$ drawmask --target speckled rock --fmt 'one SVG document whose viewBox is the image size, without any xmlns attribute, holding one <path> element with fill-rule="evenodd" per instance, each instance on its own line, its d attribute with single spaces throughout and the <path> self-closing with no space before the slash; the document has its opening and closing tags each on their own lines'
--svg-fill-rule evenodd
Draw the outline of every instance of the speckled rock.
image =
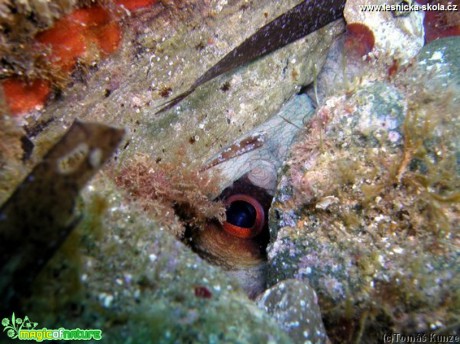
<svg viewBox="0 0 460 344">
<path fill-rule="evenodd" d="M 84 194 L 84 217 L 80 225 L 36 281 L 31 299 L 27 306 L 27 315 L 43 327 L 102 328 L 104 342 L 117 343 L 185 343 L 189 342 L 200 343 L 235 342 L 242 343 L 291 343 L 290 339 L 269 315 L 252 303 L 234 280 L 225 275 L 221 270 L 205 262 L 143 212 L 124 202 L 123 197 L 112 188 L 109 180 L 102 177 L 93 181 Z M 100 206 L 106 202 L 103 213 Z M 102 186 L 105 191 L 102 196 L 100 191 Z"/>
<path fill-rule="evenodd" d="M 374 53 L 378 55 L 388 55 L 405 62 L 414 57 L 423 46 L 424 42 L 424 38 L 423 21 L 424 15 L 422 11 L 415 11 L 409 12 L 404 16 L 396 16 L 390 11 L 373 9 L 363 10 L 363 7 L 370 6 L 385 6 L 397 4 L 397 0 L 389 2 L 385 0 L 372 1 L 366 0 L 352 0 L 347 1 L 344 12 L 344 16 L 347 24 L 358 23 L 365 25 L 372 31 L 375 39 Z"/>
<path fill-rule="evenodd" d="M 423 47 L 417 57 L 418 63 L 417 65 L 422 72 L 430 74 L 438 79 L 443 85 L 447 86 L 453 83 L 460 85 L 460 37 L 448 37 L 450 38 L 439 39 L 434 41 Z"/>
<path fill-rule="evenodd" d="M 454 323 L 460 284 L 460 274 L 458 268 L 460 262 L 458 222 L 460 217 L 458 190 L 460 183 L 458 152 L 458 88 L 438 75 L 443 69 L 433 69 L 433 73 L 422 73 L 415 65 L 391 82 L 365 79 L 358 86 L 326 99 L 292 148 L 270 211 L 270 226 L 272 241 L 268 249 L 268 283 L 272 285 L 289 278 L 308 280 L 317 293 L 328 335 L 335 342 L 354 342 L 373 343 L 381 339 L 384 332 L 412 333 L 447 328 Z M 452 300 L 452 304 L 443 303 L 444 298 Z"/>
<path fill-rule="evenodd" d="M 233 279 L 201 259 L 159 223 L 168 215 L 177 221 L 177 216 L 158 211 L 156 216 L 127 199 L 128 192 L 115 183 L 113 175 L 125 166 L 137 167 L 135 158 L 141 156 L 148 160 L 153 171 L 159 163 L 174 163 L 176 168 L 199 170 L 200 166 L 227 145 L 272 117 L 302 86 L 311 82 L 324 61 L 327 50 L 332 41 L 343 29 L 343 21 L 338 21 L 288 46 L 218 78 L 198 89 L 177 107 L 164 114 L 155 113 L 167 99 L 186 90 L 199 76 L 258 29 L 301 1 L 295 0 L 278 2 L 268 1 L 198 1 L 187 2 L 183 12 L 139 12 L 123 19 L 124 35 L 120 49 L 111 57 L 92 65 L 87 74 L 76 70 L 74 82 L 41 111 L 21 119 L 34 145 L 32 156 L 27 162 L 23 173 L 2 181 L 6 186 L 1 196 L 4 200 L 33 164 L 37 162 L 75 119 L 101 122 L 126 129 L 126 139 L 113 159 L 88 186 L 77 207 L 82 222 L 36 280 L 31 297 L 24 305 L 28 316 L 42 326 L 76 328 L 102 328 L 105 341 L 113 343 L 185 343 L 189 342 L 204 343 L 291 343 L 290 339 L 269 315 L 252 303 Z M 261 176 L 252 168 L 253 181 Z"/>
<path fill-rule="evenodd" d="M 460 86 L 460 37 L 448 37 L 450 38 L 439 39 L 431 42 L 424 47 L 417 56 L 417 75 L 429 75 L 430 81 L 425 84 L 426 92 L 431 94 L 439 92 L 439 84 L 443 88 L 443 92 L 448 98 L 453 97 L 453 100 L 448 100 L 445 104 L 453 103 L 458 104 L 458 98 Z M 442 133 L 438 133 L 436 139 L 426 142 L 427 153 L 432 155 L 434 160 L 439 150 L 439 143 Z M 460 154 L 460 141 L 457 137 L 450 142 L 450 148 L 459 158 Z M 460 164 L 457 157 L 458 174 L 460 172 Z M 447 110 L 440 108 L 441 116 Z M 455 127 L 455 120 L 453 124 Z"/>
<path fill-rule="evenodd" d="M 350 126 L 354 130 L 353 135 L 357 140 L 366 140 L 365 145 L 369 147 L 376 147 L 384 145 L 388 146 L 395 145 L 402 145 L 402 128 L 406 112 L 405 108 L 406 104 L 403 96 L 399 90 L 385 83 L 375 82 L 357 90 L 350 100 L 356 104 L 356 110 L 350 118 L 343 117 L 342 127 Z"/>
<path fill-rule="evenodd" d="M 147 13 L 127 20 L 122 45 L 115 56 L 98 64 L 82 83 L 76 82 L 67 89 L 60 98 L 50 103 L 40 114 L 41 123 L 54 119 L 34 141 L 38 146 L 44 145 L 55 132 L 62 132 L 62 126 L 68 126 L 76 117 L 82 120 L 99 121 L 127 129 L 125 156 L 141 152 L 169 162 L 176 146 L 194 161 L 201 164 L 238 137 L 264 122 L 280 109 L 282 105 L 305 85 L 311 82 L 324 61 L 329 46 L 335 37 L 343 31 L 343 21 L 338 21 L 298 41 L 243 67 L 228 73 L 202 86 L 180 104 L 166 113 L 156 115 L 156 111 L 170 98 L 184 91 L 202 74 L 259 28 L 297 4 L 298 0 L 280 2 L 262 1 L 248 5 L 243 0 L 230 3 L 223 1 L 211 2 L 197 1 L 195 13 L 186 13 L 189 17 L 183 20 L 170 14 Z M 36 116 L 30 116 L 27 120 L 33 128 Z"/>
<path fill-rule="evenodd" d="M 315 291 L 309 286 L 308 282 L 289 279 L 283 281 L 268 289 L 256 300 L 259 308 L 263 309 L 272 316 L 289 335 L 292 339 L 294 343 L 326 343 L 326 335 L 319 308 L 317 304 L 317 299 Z"/>
</svg>

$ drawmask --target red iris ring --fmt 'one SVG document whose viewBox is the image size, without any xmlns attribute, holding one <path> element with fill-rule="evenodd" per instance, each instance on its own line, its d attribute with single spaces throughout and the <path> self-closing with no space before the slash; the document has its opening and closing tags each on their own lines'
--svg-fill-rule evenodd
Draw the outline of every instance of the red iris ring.
<svg viewBox="0 0 460 344">
<path fill-rule="evenodd" d="M 231 223 L 227 221 L 223 223 L 223 229 L 228 233 L 236 237 L 244 239 L 248 239 L 253 238 L 259 234 L 262 230 L 265 224 L 265 214 L 264 210 L 262 206 L 257 200 L 250 196 L 243 194 L 234 194 L 227 198 L 224 202 L 227 209 L 235 202 L 243 202 L 248 204 L 254 208 L 255 212 L 255 218 L 253 222 L 252 226 L 248 227 L 240 226 Z"/>
</svg>

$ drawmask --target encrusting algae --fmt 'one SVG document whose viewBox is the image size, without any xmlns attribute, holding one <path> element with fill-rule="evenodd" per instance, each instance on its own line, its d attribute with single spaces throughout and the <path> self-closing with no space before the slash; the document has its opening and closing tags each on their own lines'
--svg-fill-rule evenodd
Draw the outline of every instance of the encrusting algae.
<svg viewBox="0 0 460 344">
<path fill-rule="evenodd" d="M 14 116 L 23 115 L 35 110 L 43 108 L 48 99 L 65 89 L 73 80 L 72 74 L 77 70 L 82 75 L 86 74 L 90 68 L 96 66 L 104 58 L 116 52 L 122 41 L 122 21 L 133 11 L 153 5 L 157 1 L 143 1 L 139 2 L 102 0 L 98 1 L 82 0 L 42 1 L 22 1 L 8 0 L 0 5 L 0 21 L 1 33 L 0 49 L 1 61 L 0 84 L 3 91 L 4 101 L 7 105 L 6 112 Z"/>
<path fill-rule="evenodd" d="M 270 284 L 292 277 L 308 280 L 317 291 L 329 337 L 338 342 L 346 337 L 349 342 L 373 342 L 389 331 L 409 334 L 458 326 L 458 315 L 460 276 L 457 269 L 459 256 L 460 180 L 458 163 L 460 122 L 457 115 L 459 104 L 458 85 L 453 82 L 444 87 L 444 81 L 420 72 L 419 66 L 415 65 L 397 73 L 391 83 L 374 80 L 363 80 L 352 90 L 328 98 L 293 146 L 271 210 L 272 234 L 278 239 L 269 245 Z M 345 324 L 346 332 L 337 324 Z"/>
</svg>

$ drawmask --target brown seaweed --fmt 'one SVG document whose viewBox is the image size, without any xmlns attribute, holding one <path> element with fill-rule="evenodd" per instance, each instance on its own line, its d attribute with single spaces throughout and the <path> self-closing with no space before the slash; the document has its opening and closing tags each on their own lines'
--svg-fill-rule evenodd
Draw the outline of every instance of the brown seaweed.
<svg viewBox="0 0 460 344">
<path fill-rule="evenodd" d="M 74 208 L 79 192 L 110 156 L 123 137 L 125 131 L 100 124 L 75 121 L 68 131 L 53 147 L 20 185 L 0 209 L 0 309 L 5 310 L 14 306 L 28 290 L 32 282 L 40 270 L 54 254 L 78 222 L 79 218 L 74 213 Z"/>
<path fill-rule="evenodd" d="M 261 28 L 242 43 L 222 58 L 219 62 L 209 69 L 194 82 L 187 91 L 180 94 L 164 104 L 157 114 L 165 111 L 173 107 L 193 92 L 200 86 L 216 77 L 265 55 L 289 44 L 311 33 L 340 18 L 344 8 L 345 0 L 327 0 L 323 1 L 313 0 L 306 0 L 279 16 L 269 23 Z"/>
</svg>

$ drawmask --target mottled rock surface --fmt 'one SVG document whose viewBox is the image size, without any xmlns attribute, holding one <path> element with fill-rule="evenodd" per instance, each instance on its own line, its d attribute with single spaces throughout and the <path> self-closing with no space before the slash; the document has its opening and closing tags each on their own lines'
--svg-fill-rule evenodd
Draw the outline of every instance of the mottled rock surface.
<svg viewBox="0 0 460 344">
<path fill-rule="evenodd" d="M 327 338 L 321 317 L 321 313 L 317 303 L 317 299 L 315 291 L 309 286 L 308 282 L 291 279 L 283 281 L 268 289 L 256 300 L 258 306 L 272 316 L 277 322 L 289 335 L 295 343 L 325 343 Z"/>
<path fill-rule="evenodd" d="M 451 38 L 438 39 L 427 45 L 421 50 L 417 57 L 418 61 L 418 67 L 422 73 L 426 73 L 431 75 L 438 80 L 435 80 L 445 86 L 449 86 L 452 84 L 460 85 L 460 67 L 459 63 L 460 57 L 460 37 L 449 37 Z"/>
<path fill-rule="evenodd" d="M 455 324 L 459 297 L 460 278 L 459 229 L 460 208 L 458 194 L 460 183 L 458 153 L 458 87 L 452 81 L 457 80 L 458 46 L 442 42 L 425 47 L 419 58 L 419 64 L 399 73 L 390 83 L 385 72 L 380 78 L 374 73 L 340 95 L 327 98 L 298 139 L 285 166 L 271 210 L 271 234 L 273 241 L 269 246 L 269 285 L 289 278 L 306 279 L 317 292 L 329 337 L 335 341 L 353 341 L 370 343 L 380 340 L 385 332 L 417 333 L 423 331 L 448 329 Z M 432 64 L 429 72 L 423 69 Z"/>
<path fill-rule="evenodd" d="M 424 15 L 423 11 L 412 11 L 407 13 L 407 15 L 395 15 L 395 12 L 384 10 L 371 9 L 363 10 L 368 6 L 383 6 L 394 5 L 399 2 L 393 1 L 380 0 L 376 1 L 362 0 L 351 0 L 346 3 L 344 14 L 347 24 L 362 24 L 371 30 L 375 39 L 375 44 L 374 53 L 381 55 L 386 55 L 405 62 L 414 57 L 423 46 L 424 42 L 424 38 L 423 21 Z"/>
<path fill-rule="evenodd" d="M 95 121 L 126 129 L 128 135 L 113 159 L 88 186 L 75 211 L 83 220 L 35 282 L 31 298 L 23 302 L 27 315 L 42 326 L 76 328 L 102 328 L 105 341 L 113 343 L 157 342 L 162 343 L 192 342 L 290 343 L 291 339 L 269 316 L 250 301 L 234 280 L 201 259 L 173 235 L 183 232 L 170 229 L 180 223 L 175 201 L 165 207 L 160 204 L 165 194 L 180 194 L 189 188 L 196 191 L 187 194 L 192 207 L 201 202 L 210 202 L 215 195 L 199 193 L 203 164 L 224 147 L 270 118 L 303 86 L 311 82 L 324 61 L 329 44 L 344 29 L 341 20 L 303 39 L 225 75 L 201 87 L 176 108 L 159 115 L 155 112 L 167 99 L 186 90 L 195 79 L 256 30 L 300 2 L 295 0 L 279 2 L 263 1 L 248 3 L 244 1 L 195 1 L 183 11 L 140 12 L 124 19 L 123 42 L 115 55 L 90 67 L 87 71 L 77 70 L 72 83 L 42 110 L 19 120 L 26 126 L 34 147 L 31 157 L 23 162 L 19 153 L 13 151 L 16 164 L 2 166 L 1 201 L 5 200 L 29 169 L 38 162 L 74 119 Z M 304 95 L 296 99 L 306 108 L 294 113 L 302 117 L 311 111 Z M 168 184 L 173 173 L 186 177 L 173 185 Z M 20 144 L 19 133 L 13 140 L 16 145 Z M 212 184 L 219 178 L 215 176 L 207 181 Z M 287 128 L 283 120 L 275 124 Z M 282 155 L 276 155 L 278 167 Z M 126 175 L 140 178 L 123 179 Z M 251 178 L 261 177 L 255 172 Z"/>
<path fill-rule="evenodd" d="M 217 268 L 209 265 L 181 243 L 156 222 L 134 207 L 127 207 L 123 197 L 112 188 L 110 180 L 103 177 L 93 181 L 84 196 L 85 204 L 83 221 L 39 278 L 29 304 L 27 315 L 42 326 L 50 328 L 57 325 L 70 328 L 102 328 L 105 343 L 138 343 L 142 342 L 173 343 L 197 342 L 202 343 L 228 342 L 249 343 L 259 342 L 290 343 L 290 339 L 267 314 L 256 307 L 234 281 Z"/>
</svg>

